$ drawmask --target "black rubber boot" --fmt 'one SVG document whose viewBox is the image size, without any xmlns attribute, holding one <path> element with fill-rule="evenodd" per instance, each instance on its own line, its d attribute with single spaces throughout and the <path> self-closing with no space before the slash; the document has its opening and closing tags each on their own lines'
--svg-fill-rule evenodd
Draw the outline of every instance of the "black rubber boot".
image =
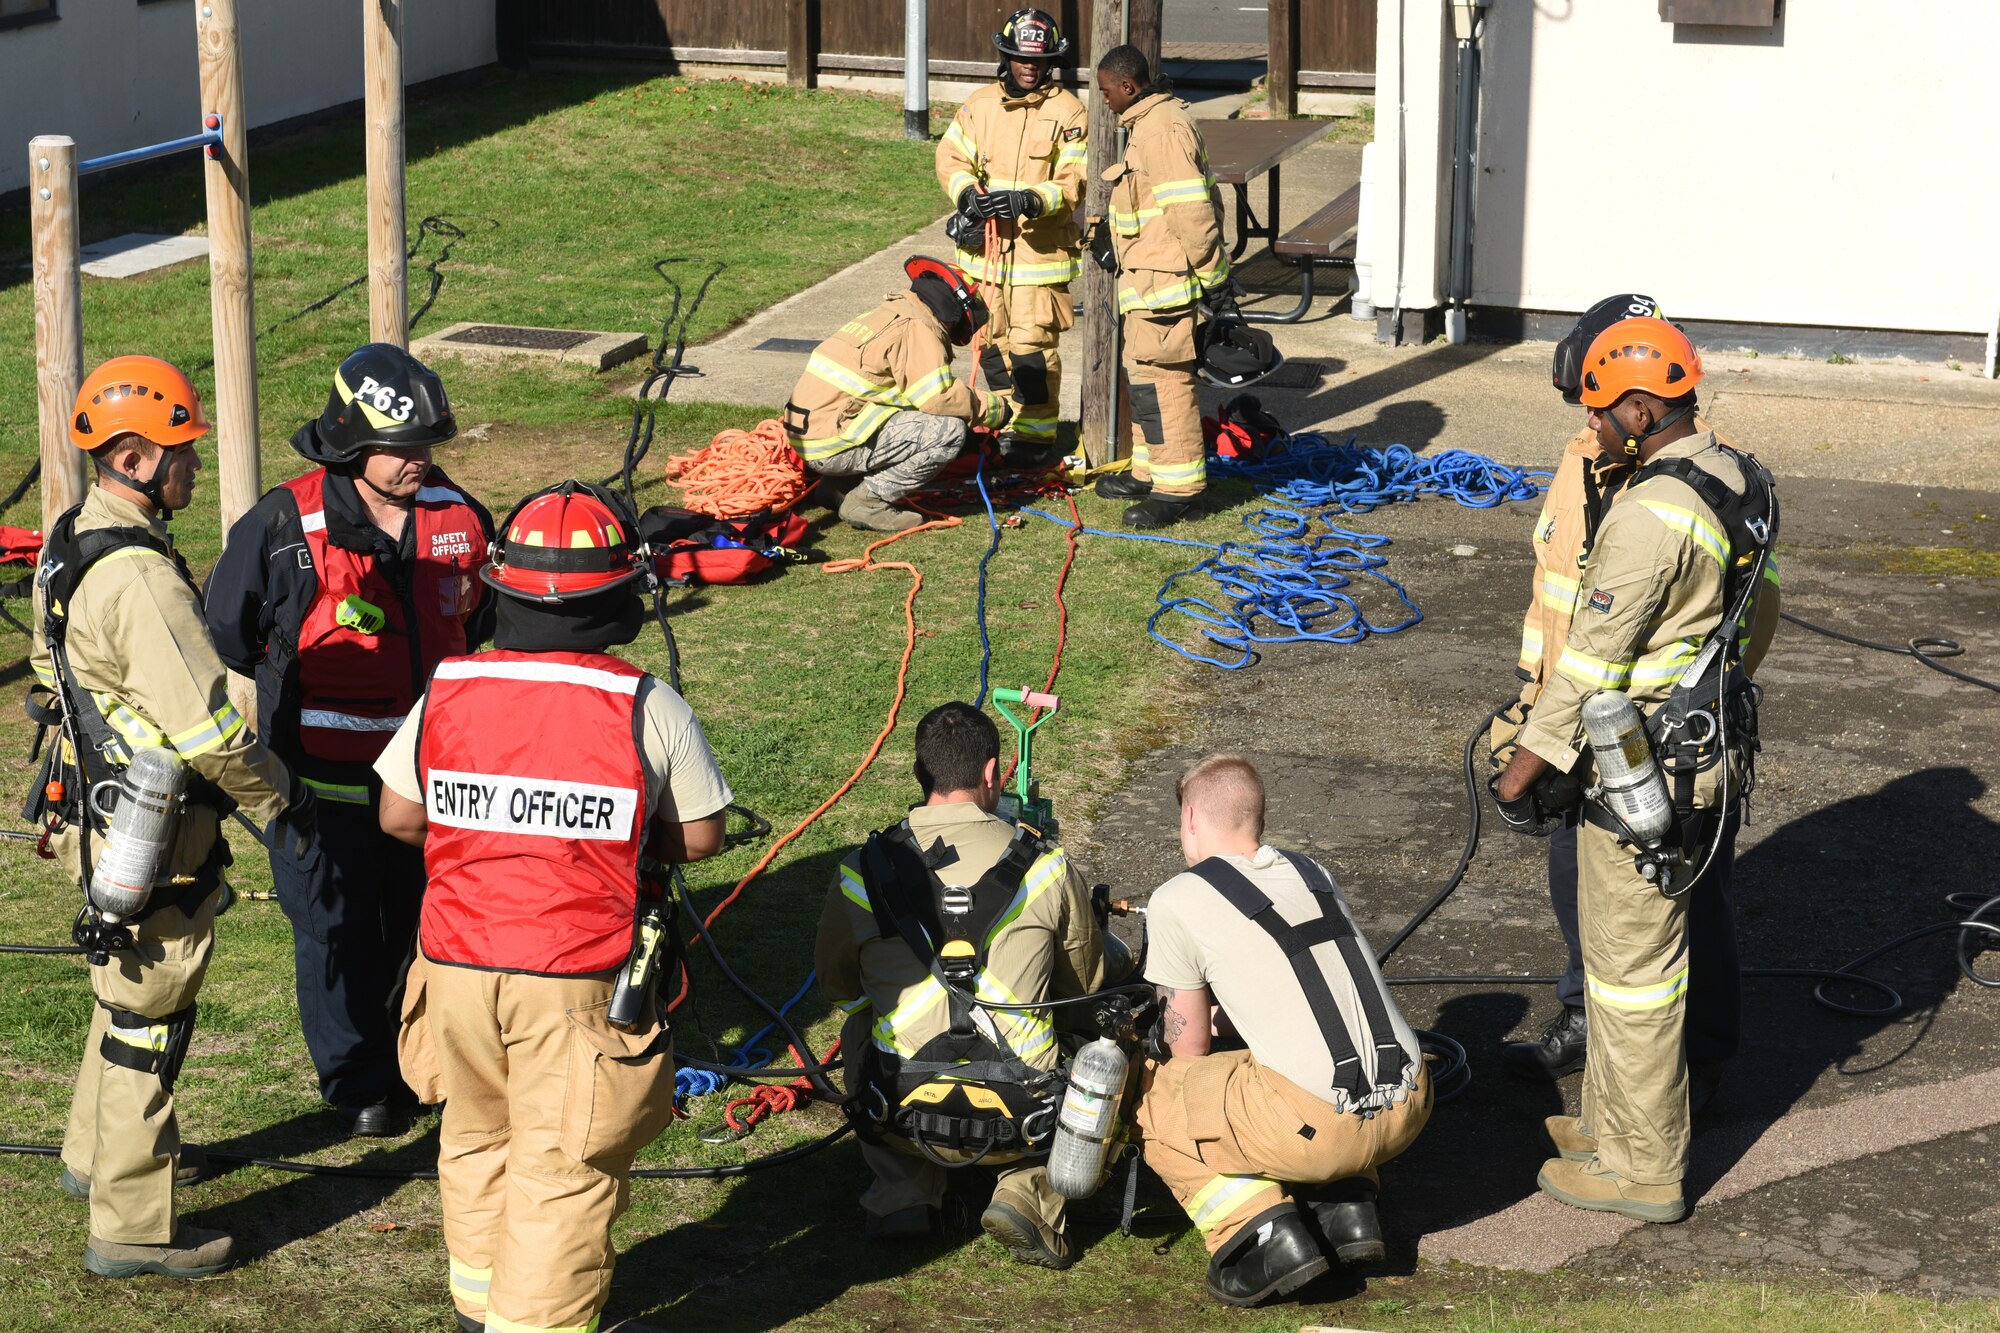
<svg viewBox="0 0 2000 1333">
<path fill-rule="evenodd" d="M 1192 514 L 1194 507 L 1193 500 L 1171 498 L 1157 494 L 1150 494 L 1147 498 L 1127 508 L 1122 515 L 1122 521 L 1126 526 L 1137 529 L 1155 529 L 1168 526 Z"/>
<path fill-rule="evenodd" d="M 1252 1306 L 1272 1297 L 1286 1295 L 1328 1271 L 1330 1264 L 1319 1248 L 1296 1205 L 1287 1202 L 1254 1216 L 1225 1247 L 1211 1258 L 1207 1278 L 1207 1290 L 1217 1301 L 1234 1306 Z"/>
<path fill-rule="evenodd" d="M 1581 1006 L 1565 1006 L 1564 1010 L 1546 1025 L 1540 1037 L 1533 1041 L 1508 1043 L 1503 1050 L 1503 1063 L 1510 1072 L 1520 1077 L 1537 1080 L 1553 1080 L 1581 1070 L 1585 1062 L 1588 1033 L 1586 1010 Z"/>
<path fill-rule="evenodd" d="M 1134 500 L 1143 498 L 1151 494 L 1152 482 L 1138 480 L 1129 471 L 1101 477 L 1094 485 L 1095 494 L 1101 498 L 1120 500 Z"/>
<path fill-rule="evenodd" d="M 1379 1264 L 1386 1256 L 1386 1245 L 1376 1206 L 1377 1186 L 1365 1177 L 1351 1177 L 1311 1189 L 1303 1199 L 1323 1247 L 1344 1265 Z"/>
</svg>

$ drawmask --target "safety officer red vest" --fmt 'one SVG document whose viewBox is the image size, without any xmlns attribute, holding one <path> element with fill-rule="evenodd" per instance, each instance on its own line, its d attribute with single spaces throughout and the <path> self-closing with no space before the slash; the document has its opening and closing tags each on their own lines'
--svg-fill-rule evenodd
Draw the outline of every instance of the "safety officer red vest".
<svg viewBox="0 0 2000 1333">
<path fill-rule="evenodd" d="M 373 763 L 423 690 L 429 668 L 440 659 L 466 651 L 465 623 L 480 602 L 476 570 L 488 552 L 478 513 L 440 473 L 418 492 L 411 514 L 416 565 L 406 589 L 399 592 L 368 553 L 337 546 L 327 539 L 323 492 L 326 470 L 318 468 L 284 485 L 296 496 L 305 542 L 317 574 L 318 594 L 300 626 L 297 651 L 300 690 L 299 739 L 307 756 L 330 761 Z"/>
<path fill-rule="evenodd" d="M 492 651 L 442 662 L 433 675 L 421 722 L 417 762 L 429 825 L 425 848 L 429 884 L 422 909 L 420 941 L 428 960 L 492 969 L 562 976 L 605 971 L 624 962 L 631 946 L 640 882 L 646 787 L 640 747 L 637 693 L 645 672 L 609 654 Z"/>
</svg>

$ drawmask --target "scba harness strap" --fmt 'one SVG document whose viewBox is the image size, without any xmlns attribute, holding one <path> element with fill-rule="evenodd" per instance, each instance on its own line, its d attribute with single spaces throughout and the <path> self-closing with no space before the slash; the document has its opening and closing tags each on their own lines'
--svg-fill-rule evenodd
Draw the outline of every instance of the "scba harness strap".
<svg viewBox="0 0 2000 1333">
<path fill-rule="evenodd" d="M 1031 869 L 1050 848 L 1035 830 L 1022 825 L 998 862 L 970 886 L 946 885 L 937 870 L 956 861 L 956 853 L 942 838 L 924 850 L 906 823 L 871 835 L 860 856 L 863 883 L 881 936 L 902 939 L 945 992 L 950 1029 L 927 1042 L 910 1057 L 898 1057 L 871 1046 L 863 1065 L 863 1079 L 873 1096 L 849 1101 L 864 1132 L 889 1131 L 911 1140 L 930 1160 L 947 1167 L 970 1165 L 999 1152 L 1011 1159 L 1045 1153 L 1054 1133 L 1056 1100 L 1064 1084 L 1061 1070 L 1041 1071 L 1023 1061 L 975 999 L 987 963 L 994 927 L 1017 896 Z M 972 1155 L 968 1161 L 945 1160 L 938 1150 Z"/>
<path fill-rule="evenodd" d="M 1210 857 L 1191 869 L 1243 915 L 1264 930 L 1287 956 L 1334 1065 L 1333 1090 L 1344 1098 L 1341 1109 L 1352 1109 L 1378 1088 L 1404 1087 L 1409 1060 L 1395 1033 L 1383 992 L 1374 984 L 1370 960 L 1340 904 L 1332 878 L 1316 861 L 1286 850 L 1282 854 L 1311 891 L 1319 911 L 1317 918 L 1293 924 L 1283 919 L 1269 897 L 1236 868 L 1220 857 Z M 1312 951 L 1326 942 L 1336 942 L 1360 1001 L 1367 1030 L 1363 1035 L 1376 1054 L 1377 1068 L 1373 1087 L 1367 1081 L 1353 1036 L 1349 1032 L 1324 974 Z"/>
</svg>

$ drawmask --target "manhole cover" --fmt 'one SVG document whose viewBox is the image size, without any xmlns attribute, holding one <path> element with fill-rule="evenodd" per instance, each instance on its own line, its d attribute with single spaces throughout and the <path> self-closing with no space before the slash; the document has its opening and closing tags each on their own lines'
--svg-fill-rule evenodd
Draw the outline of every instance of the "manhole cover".
<svg viewBox="0 0 2000 1333">
<path fill-rule="evenodd" d="M 819 344 L 811 339 L 787 338 L 766 338 L 754 347 L 752 351 L 790 353 L 811 353 Z"/>
<path fill-rule="evenodd" d="M 1325 363 L 1317 360 L 1290 360 L 1271 375 L 1259 383 L 1259 387 L 1286 389 L 1309 389 L 1316 386 L 1327 370 Z"/>
<path fill-rule="evenodd" d="M 580 346 L 598 335 L 589 332 L 509 326 L 475 325 L 443 336 L 442 341 L 488 346 L 547 351 L 566 351 Z"/>
</svg>

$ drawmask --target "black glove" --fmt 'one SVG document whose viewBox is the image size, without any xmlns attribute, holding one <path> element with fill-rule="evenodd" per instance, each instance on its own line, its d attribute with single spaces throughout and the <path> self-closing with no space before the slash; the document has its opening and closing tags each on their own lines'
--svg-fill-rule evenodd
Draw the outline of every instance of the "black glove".
<svg viewBox="0 0 2000 1333">
<path fill-rule="evenodd" d="M 1032 219 L 1040 216 L 1044 209 L 1043 201 L 1039 193 L 1031 190 L 1018 189 L 988 193 L 987 198 L 995 200 L 993 217 Z"/>
<path fill-rule="evenodd" d="M 981 191 L 978 186 L 967 186 L 960 194 L 958 204 L 960 211 L 981 220 L 1013 215 L 1002 211 L 1006 197 L 1010 192 Z"/>
<path fill-rule="evenodd" d="M 295 775 L 286 809 L 272 820 L 265 830 L 265 842 L 273 851 L 286 850 L 295 860 L 304 861 L 316 847 L 318 837 L 317 820 L 317 799 L 311 788 Z M 281 845 L 281 837 L 289 841 Z"/>
<path fill-rule="evenodd" d="M 984 249 L 986 228 L 985 223 L 975 212 L 969 213 L 963 211 L 952 214 L 946 221 L 945 228 L 948 239 L 959 251 L 978 252 Z"/>
<path fill-rule="evenodd" d="M 1581 800 L 1581 783 L 1571 774 L 1552 769 L 1539 777 L 1518 797 L 1511 801 L 1503 800 L 1496 794 L 1500 775 L 1496 774 L 1489 779 L 1489 789 L 1502 822 L 1511 830 L 1535 838 L 1546 837 L 1562 824 L 1567 813 L 1577 807 Z"/>
<path fill-rule="evenodd" d="M 1106 219 L 1100 217 L 1092 219 L 1087 225 L 1085 238 L 1093 260 L 1103 271 L 1115 275 L 1119 272 L 1115 243 L 1110 226 Z"/>
<path fill-rule="evenodd" d="M 990 390 L 1003 393 L 1011 392 L 1014 387 L 1014 382 L 1005 360 L 998 348 L 989 344 L 982 350 L 979 362 L 982 379 Z"/>
</svg>

